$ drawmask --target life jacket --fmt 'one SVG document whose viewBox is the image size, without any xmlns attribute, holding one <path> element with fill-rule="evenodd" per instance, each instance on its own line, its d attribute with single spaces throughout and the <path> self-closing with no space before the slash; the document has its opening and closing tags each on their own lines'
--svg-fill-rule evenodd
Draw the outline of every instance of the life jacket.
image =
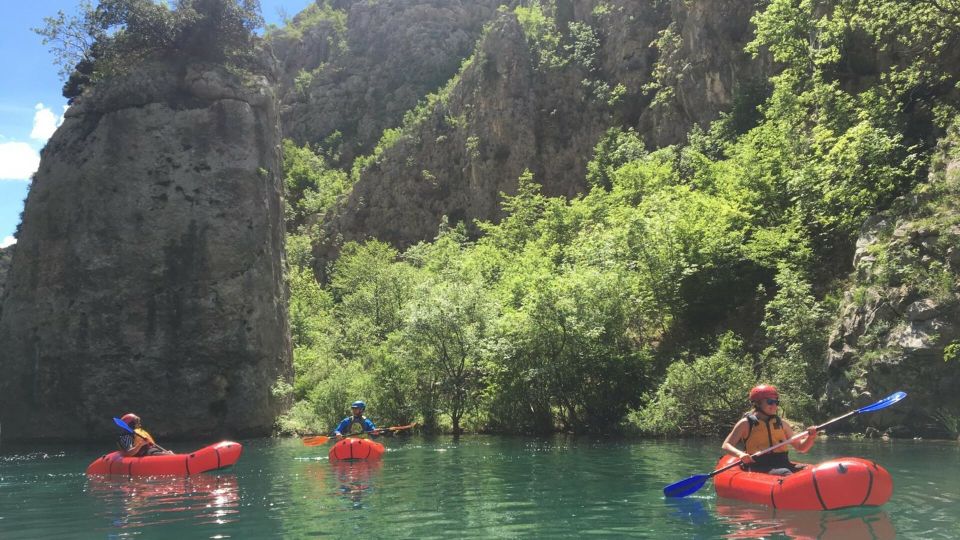
<svg viewBox="0 0 960 540">
<path fill-rule="evenodd" d="M 352 434 L 363 434 L 365 431 L 365 421 L 367 420 L 365 416 L 361 416 L 359 419 L 351 415 L 350 420 L 350 425 L 348 428 L 348 432 L 343 435 Z M 358 438 L 367 438 L 367 435 L 358 435 L 357 439 Z"/>
<path fill-rule="evenodd" d="M 750 454 L 761 451 L 780 443 L 787 439 L 782 420 L 779 416 L 773 416 L 768 418 L 764 421 L 759 419 L 755 413 L 749 413 L 744 416 L 748 419 L 749 430 L 745 440 L 745 451 Z M 787 444 L 772 451 L 772 453 L 788 453 Z"/>
<path fill-rule="evenodd" d="M 133 440 L 133 446 L 128 450 L 124 449 L 121 445 L 120 449 L 125 452 L 127 456 L 139 456 L 143 452 L 156 444 L 151 435 L 142 428 L 136 428 L 132 434 Z"/>
</svg>

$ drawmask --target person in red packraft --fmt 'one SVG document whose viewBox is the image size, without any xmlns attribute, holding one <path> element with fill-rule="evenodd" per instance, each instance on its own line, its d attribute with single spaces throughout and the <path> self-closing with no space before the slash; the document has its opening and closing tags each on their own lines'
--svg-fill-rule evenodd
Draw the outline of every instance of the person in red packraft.
<svg viewBox="0 0 960 540">
<path fill-rule="evenodd" d="M 136 414 L 130 413 L 126 413 L 121 419 L 133 432 L 124 432 L 118 439 L 117 444 L 126 457 L 141 457 L 151 455 L 159 455 L 172 454 L 172 452 L 165 450 L 158 446 L 150 434 L 142 428 L 140 419 Z"/>
<path fill-rule="evenodd" d="M 788 475 L 805 467 L 790 461 L 788 455 L 788 447 L 792 446 L 802 453 L 806 453 L 813 445 L 817 434 L 815 427 L 807 428 L 807 436 L 763 455 L 752 458 L 752 454 L 764 450 L 793 437 L 794 433 L 789 423 L 778 415 L 779 397 L 777 389 L 773 385 L 761 384 L 756 386 L 750 391 L 749 398 L 753 405 L 753 409 L 742 417 L 734 426 L 722 445 L 722 450 L 741 459 L 743 468 L 749 471 L 780 475 Z M 743 442 L 745 450 L 741 450 L 736 446 Z"/>
</svg>

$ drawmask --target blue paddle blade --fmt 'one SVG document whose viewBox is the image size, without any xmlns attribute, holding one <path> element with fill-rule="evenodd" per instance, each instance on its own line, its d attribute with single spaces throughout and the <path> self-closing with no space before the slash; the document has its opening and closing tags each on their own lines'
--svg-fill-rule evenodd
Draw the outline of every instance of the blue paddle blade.
<svg viewBox="0 0 960 540">
<path fill-rule="evenodd" d="M 123 429 L 131 433 L 135 432 L 124 422 L 120 419 L 115 417 L 113 419 L 115 423 L 116 424 Z"/>
<path fill-rule="evenodd" d="M 706 482 L 712 476 L 708 475 L 703 474 L 690 477 L 670 485 L 666 486 L 663 490 L 665 497 L 684 497 L 698 491 Z"/>
<path fill-rule="evenodd" d="M 903 399 L 908 395 L 904 392 L 898 391 L 877 402 L 857 410 L 857 413 L 873 412 L 890 406 Z"/>
</svg>

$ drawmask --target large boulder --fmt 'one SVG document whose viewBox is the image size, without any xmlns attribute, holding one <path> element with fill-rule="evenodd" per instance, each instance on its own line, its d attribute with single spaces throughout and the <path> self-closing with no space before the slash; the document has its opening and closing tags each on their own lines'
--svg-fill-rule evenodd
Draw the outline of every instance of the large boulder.
<svg viewBox="0 0 960 540">
<path fill-rule="evenodd" d="M 66 119 L 45 148 L 26 205 L 0 313 L 0 411 L 4 439 L 86 439 L 116 433 L 111 417 L 135 410 L 157 436 L 267 435 L 284 404 L 270 389 L 292 375 L 285 291 L 278 110 L 270 80 L 253 74 L 239 75 L 218 66 L 172 60 L 148 62 L 133 72 L 97 85 L 68 110 Z"/>
</svg>

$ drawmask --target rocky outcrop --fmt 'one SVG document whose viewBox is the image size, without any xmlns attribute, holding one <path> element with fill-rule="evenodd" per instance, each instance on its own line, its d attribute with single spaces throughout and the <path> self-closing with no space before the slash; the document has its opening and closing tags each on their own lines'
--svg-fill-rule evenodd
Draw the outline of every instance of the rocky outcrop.
<svg viewBox="0 0 960 540">
<path fill-rule="evenodd" d="M 663 29 L 666 39 L 659 40 L 656 60 L 659 65 L 659 92 L 669 92 L 664 101 L 642 111 L 638 123 L 638 130 L 651 146 L 658 147 L 685 142 L 689 128 L 696 124 L 705 128 L 723 112 L 738 107 L 737 113 L 748 118 L 734 118 L 740 122 L 748 122 L 754 114 L 750 109 L 761 103 L 769 90 L 767 81 L 772 69 L 765 54 L 753 59 L 743 48 L 754 38 L 751 18 L 766 2 L 737 0 L 672 0 L 668 23 Z"/>
<path fill-rule="evenodd" d="M 892 424 L 899 418 L 901 425 L 896 434 L 931 436 L 955 435 L 960 417 L 960 397 L 955 390 L 960 384 L 960 372 L 954 359 L 945 354 L 946 347 L 960 342 L 960 211 L 956 204 L 960 190 L 960 133 L 957 128 L 942 144 L 931 168 L 930 181 L 899 201 L 889 210 L 867 221 L 859 238 L 854 259 L 854 274 L 843 298 L 839 319 L 830 339 L 828 362 L 830 379 L 826 397 L 839 408 L 852 403 L 859 403 L 899 390 L 909 392 L 910 399 L 887 413 L 887 418 L 864 417 L 865 421 Z"/>
<path fill-rule="evenodd" d="M 651 147 L 680 142 L 693 124 L 705 125 L 732 106 L 739 83 L 762 69 L 751 65 L 742 48 L 750 38 L 749 19 L 756 2 L 739 0 L 660 3 L 654 2 L 568 0 L 557 2 L 557 31 L 563 35 L 559 62 L 545 62 L 539 45 L 525 34 L 513 10 L 502 10 L 481 39 L 471 65 L 420 114 L 408 119 L 402 135 L 382 150 L 361 174 L 347 200 L 326 219 L 324 239 L 314 249 L 320 275 L 329 261 L 335 258 L 341 242 L 375 237 L 401 248 L 434 237 L 443 215 L 453 222 L 501 219 L 501 193 L 515 193 L 518 177 L 529 168 L 547 195 L 574 196 L 586 190 L 585 169 L 597 142 L 609 127 L 638 128 Z M 652 81 L 659 50 L 649 45 L 670 25 L 680 28 L 684 45 L 676 54 L 659 60 L 687 65 L 677 83 L 683 86 L 664 107 L 651 111 L 644 87 Z"/>
<path fill-rule="evenodd" d="M 295 18 L 291 27 L 270 37 L 274 52 L 283 65 L 281 90 L 283 104 L 282 119 L 284 136 L 303 144 L 330 144 L 327 139 L 337 131 L 342 137 L 339 150 L 342 163 L 349 164 L 355 156 L 370 152 L 385 129 L 397 126 L 406 112 L 428 93 L 435 91 L 455 75 L 462 62 L 474 49 L 483 24 L 492 19 L 498 5 L 509 3 L 495 0 L 383 0 L 375 2 L 335 2 L 322 9 L 313 5 Z"/>
<path fill-rule="evenodd" d="M 110 417 L 136 410 L 154 434 L 164 436 L 261 435 L 269 433 L 284 403 L 270 392 L 273 385 L 292 376 L 285 290 L 277 99 L 267 78 L 247 74 L 245 79 L 218 66 L 170 60 L 149 62 L 127 76 L 101 84 L 70 108 L 63 123 L 44 150 L 26 205 L 0 314 L 0 418 L 5 439 L 84 439 L 116 433 Z"/>
<path fill-rule="evenodd" d="M 476 218 L 492 219 L 498 216 L 499 193 L 515 191 L 516 179 L 526 167 L 536 168 L 541 161 L 537 153 L 537 134 L 545 132 L 542 121 L 546 115 L 534 89 L 536 74 L 522 31 L 514 16 L 500 18 L 487 35 L 476 58 L 450 93 L 445 104 L 438 101 L 425 112 L 426 118 L 385 152 L 382 159 L 367 168 L 342 208 L 329 224 L 327 238 L 348 241 L 372 236 L 402 247 L 435 236 L 441 216 L 448 215 L 454 221 Z M 320 246 L 316 254 L 319 261 L 331 260 L 338 246 L 331 243 Z M 582 186 L 582 180 L 569 193 Z"/>
</svg>

